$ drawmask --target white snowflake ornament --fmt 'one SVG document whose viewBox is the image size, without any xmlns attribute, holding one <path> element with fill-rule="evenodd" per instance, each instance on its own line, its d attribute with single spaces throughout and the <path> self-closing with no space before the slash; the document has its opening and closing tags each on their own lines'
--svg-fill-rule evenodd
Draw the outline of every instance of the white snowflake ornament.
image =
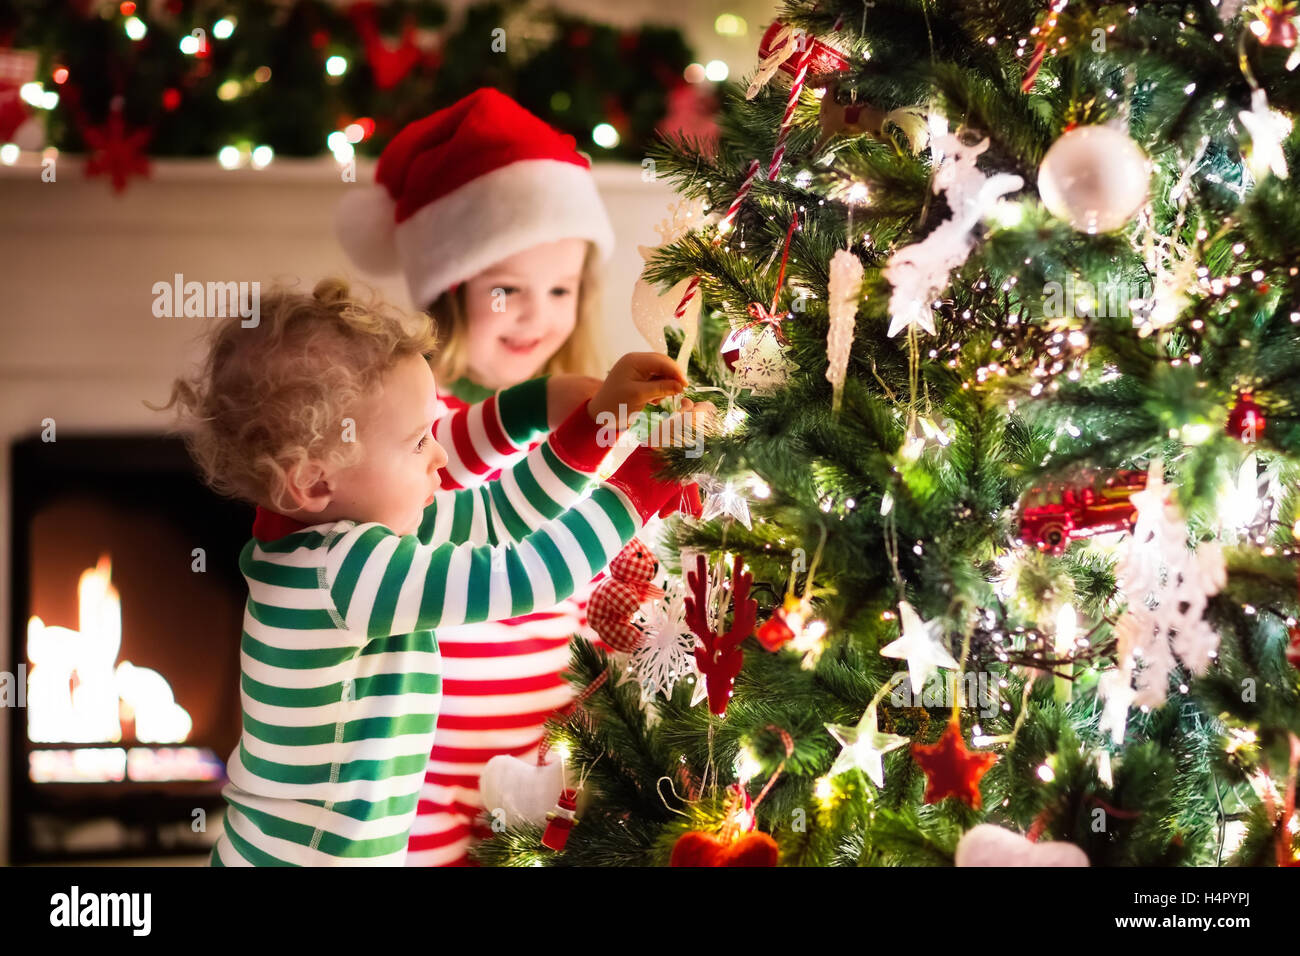
<svg viewBox="0 0 1300 956">
<path fill-rule="evenodd" d="M 1165 704 L 1170 675 L 1179 661 L 1197 675 L 1204 674 L 1218 649 L 1219 637 L 1203 616 L 1210 597 L 1218 593 L 1227 581 L 1222 547 L 1215 541 L 1201 542 L 1194 549 L 1188 547 L 1188 528 L 1165 484 L 1159 460 L 1151 464 L 1146 488 L 1130 497 L 1136 512 L 1133 530 L 1116 568 L 1117 590 L 1128 602 L 1115 627 L 1120 676 L 1106 685 L 1118 694 L 1130 684 L 1134 692 L 1132 704 L 1154 708 Z M 1120 726 L 1113 716 L 1108 725 L 1114 728 Z"/>
<path fill-rule="evenodd" d="M 942 155 L 933 176 L 932 191 L 943 194 L 952 213 L 950 218 L 932 230 L 923 240 L 897 249 L 881 272 L 893 287 L 889 307 L 891 322 L 887 335 L 892 337 L 913 326 L 931 335 L 935 334 L 932 303 L 948 285 L 951 272 L 966 261 L 974 245 L 973 229 L 1003 195 L 1022 189 L 1024 182 L 1020 176 L 1002 173 L 987 176 L 976 168 L 976 160 L 989 146 L 987 138 L 972 146 L 964 144 L 956 135 L 946 134 L 933 138 L 932 147 Z"/>
</svg>

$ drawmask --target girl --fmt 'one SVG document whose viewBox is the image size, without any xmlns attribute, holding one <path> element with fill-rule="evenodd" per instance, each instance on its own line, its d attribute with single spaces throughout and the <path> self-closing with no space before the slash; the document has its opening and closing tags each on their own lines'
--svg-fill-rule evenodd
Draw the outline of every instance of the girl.
<svg viewBox="0 0 1300 956">
<path fill-rule="evenodd" d="M 442 473 L 443 487 L 464 488 L 494 476 L 527 450 L 493 430 L 474 402 L 543 373 L 600 374 L 604 367 L 597 347 L 595 267 L 612 251 L 613 232 L 585 160 L 573 143 L 499 91 L 485 88 L 401 131 L 378 160 L 375 189 L 345 199 L 339 218 L 340 240 L 359 266 L 379 273 L 401 267 L 414 303 L 431 314 L 441 342 L 435 372 L 448 413 L 433 430 L 450 457 Z M 408 865 L 466 865 L 471 843 L 490 834 L 475 823 L 483 807 L 477 786 L 487 760 L 502 753 L 534 761 L 547 717 L 571 703 L 572 689 L 561 677 L 569 662 L 568 642 L 575 633 L 598 642 L 585 620 L 590 583 L 580 582 L 573 596 L 557 605 L 506 621 L 438 631 L 444 670 L 442 711 L 407 858 Z M 568 379 L 575 403 L 599 386 L 598 379 Z"/>
</svg>

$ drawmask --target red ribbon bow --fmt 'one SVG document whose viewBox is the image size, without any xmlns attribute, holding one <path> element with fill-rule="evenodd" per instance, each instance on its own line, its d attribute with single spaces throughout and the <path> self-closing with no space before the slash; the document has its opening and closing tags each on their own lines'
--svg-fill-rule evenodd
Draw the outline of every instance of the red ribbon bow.
<svg viewBox="0 0 1300 956">
<path fill-rule="evenodd" d="M 748 312 L 754 319 L 743 327 L 745 331 L 760 325 L 768 325 L 779 342 L 784 345 L 786 340 L 780 324 L 789 315 L 789 311 L 774 312 L 762 303 L 753 302 L 748 305 Z"/>
</svg>

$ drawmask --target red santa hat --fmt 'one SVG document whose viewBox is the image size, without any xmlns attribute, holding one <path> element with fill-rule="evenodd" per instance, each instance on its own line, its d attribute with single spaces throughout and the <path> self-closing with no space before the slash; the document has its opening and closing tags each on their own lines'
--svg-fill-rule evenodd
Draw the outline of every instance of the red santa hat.
<svg viewBox="0 0 1300 956">
<path fill-rule="evenodd" d="M 585 157 L 577 152 L 574 137 L 560 133 L 496 89 L 484 88 L 402 130 L 379 157 L 375 186 L 352 186 L 339 207 L 335 222 L 340 242 L 352 260 L 362 269 L 377 274 L 404 272 L 414 305 L 427 308 L 439 294 L 501 260 L 535 245 L 571 238 L 591 240 L 604 260 L 613 251 L 613 231 Z"/>
</svg>

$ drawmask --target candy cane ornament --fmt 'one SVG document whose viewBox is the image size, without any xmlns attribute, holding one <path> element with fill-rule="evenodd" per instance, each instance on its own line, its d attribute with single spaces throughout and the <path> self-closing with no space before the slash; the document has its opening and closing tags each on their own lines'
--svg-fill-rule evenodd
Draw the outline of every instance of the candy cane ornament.
<svg viewBox="0 0 1300 956">
<path fill-rule="evenodd" d="M 720 244 L 732 227 L 740 209 L 752 186 L 753 182 L 761 168 L 760 162 L 756 159 L 751 161 L 746 177 L 723 218 L 719 221 L 718 232 L 713 241 L 714 246 Z M 695 275 L 686 288 L 674 314 L 675 319 L 680 324 L 691 301 L 698 292 L 700 277 Z M 684 365 L 685 357 L 689 356 L 690 350 L 687 345 L 694 346 L 693 336 L 690 343 L 684 341 L 682 349 L 679 353 L 677 361 L 680 367 L 685 371 Z"/>
<path fill-rule="evenodd" d="M 804 35 L 801 40 L 804 45 L 798 63 L 770 165 L 767 177 L 768 181 L 775 181 L 781 165 L 792 124 L 793 115 L 806 78 L 815 48 L 811 37 Z"/>
<path fill-rule="evenodd" d="M 727 233 L 731 230 L 740 208 L 748 194 L 761 166 L 758 160 L 754 158 L 749 166 L 746 177 L 726 213 L 720 221 L 718 227 L 718 234 L 713 241 L 715 245 L 719 244 Z"/>
</svg>

